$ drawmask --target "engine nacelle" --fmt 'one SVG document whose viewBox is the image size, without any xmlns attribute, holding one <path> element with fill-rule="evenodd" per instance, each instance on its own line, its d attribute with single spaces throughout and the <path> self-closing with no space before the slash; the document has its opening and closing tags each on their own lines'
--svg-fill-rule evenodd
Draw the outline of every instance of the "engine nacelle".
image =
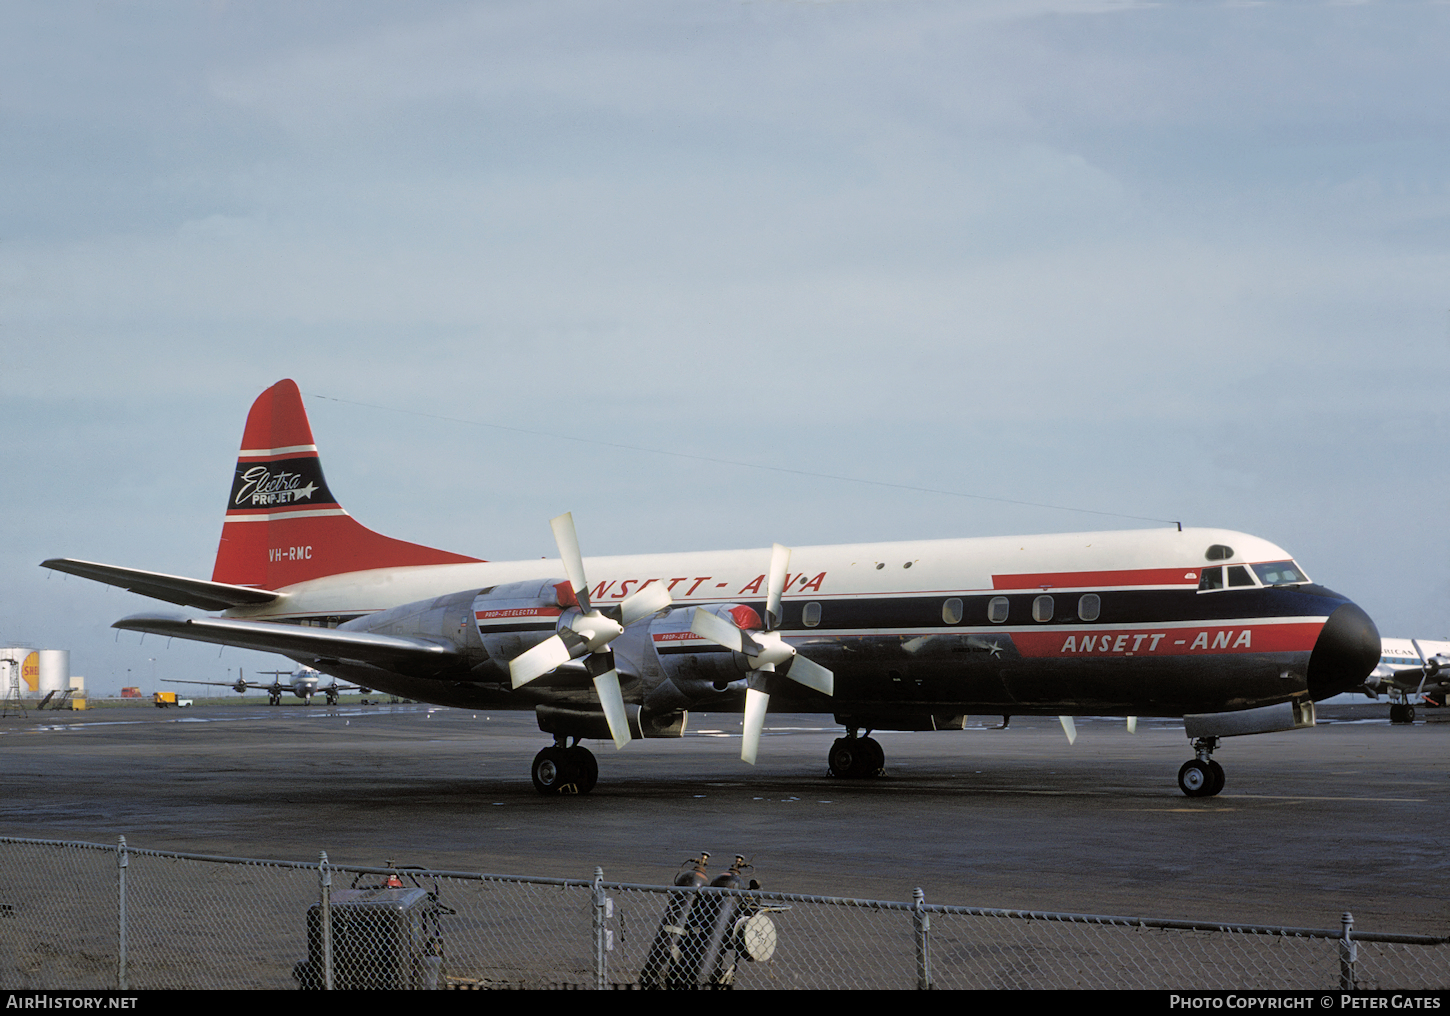
<svg viewBox="0 0 1450 1016">
<path fill-rule="evenodd" d="M 745 677 L 751 672 L 746 657 L 700 637 L 690 630 L 696 610 L 705 610 L 735 624 L 737 603 L 673 609 L 665 616 L 652 619 L 649 624 L 649 635 L 660 666 L 672 686 L 651 697 L 651 703 L 666 704 L 665 691 L 676 698 L 668 704 L 683 707 L 708 709 L 714 703 L 724 706 L 733 698 L 744 697 Z"/>
<path fill-rule="evenodd" d="M 430 599 L 417 601 L 365 616 L 340 626 L 342 630 L 360 631 L 413 639 L 422 639 L 454 646 L 468 671 L 473 672 L 489 668 L 492 661 L 480 638 L 474 619 L 474 604 L 478 590 L 465 590 Z"/>
<path fill-rule="evenodd" d="M 472 619 L 480 642 L 502 675 L 507 678 L 509 662 L 554 634 L 566 607 L 562 604 L 559 586 L 568 584 L 552 580 L 532 580 L 505 584 L 476 591 L 472 601 Z"/>
<path fill-rule="evenodd" d="M 541 704 L 535 707 L 539 729 L 547 733 L 608 741 L 612 736 L 602 710 L 563 705 Z M 628 702 L 625 707 L 631 736 L 635 738 L 678 738 L 683 736 L 689 715 L 683 710 L 659 714 Z"/>
<path fill-rule="evenodd" d="M 508 680 L 509 662 L 554 633 L 566 608 L 561 607 L 557 581 L 534 580 L 478 589 L 472 589 L 406 604 L 350 622 L 345 628 L 409 638 L 419 638 L 451 644 L 465 657 L 473 680 Z"/>
</svg>

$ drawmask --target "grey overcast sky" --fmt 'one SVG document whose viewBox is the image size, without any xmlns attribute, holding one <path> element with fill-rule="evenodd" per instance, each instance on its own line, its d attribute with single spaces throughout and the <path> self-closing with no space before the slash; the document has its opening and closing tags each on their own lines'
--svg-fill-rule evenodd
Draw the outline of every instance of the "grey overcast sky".
<svg viewBox="0 0 1450 1016">
<path fill-rule="evenodd" d="M 1280 543 L 1317 579 L 1359 601 L 1387 635 L 1444 637 L 1450 629 L 1444 482 L 1450 329 L 1450 12 L 1445 3 L 785 2 L 72 2 L 0 6 L 0 342 L 3 520 L 0 642 L 66 649 L 93 690 L 284 665 L 281 658 L 114 634 L 109 623 L 152 602 L 36 567 L 44 557 L 70 556 L 209 578 L 229 476 L 249 403 L 283 376 L 301 385 L 333 491 L 362 523 L 390 535 L 489 559 L 553 554 L 547 519 L 572 509 L 588 554 L 1139 527 L 1157 523 L 824 479 L 813 473 L 1244 530 Z"/>
</svg>

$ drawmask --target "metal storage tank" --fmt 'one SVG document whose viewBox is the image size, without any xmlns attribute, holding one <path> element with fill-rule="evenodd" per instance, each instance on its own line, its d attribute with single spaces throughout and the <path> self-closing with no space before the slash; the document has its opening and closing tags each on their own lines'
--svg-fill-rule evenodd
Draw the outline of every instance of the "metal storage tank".
<svg viewBox="0 0 1450 1016">
<path fill-rule="evenodd" d="M 69 650 L 39 650 L 39 686 L 37 690 L 41 696 L 51 692 L 60 693 L 69 687 Z"/>
<path fill-rule="evenodd" d="M 0 664 L 0 693 L 8 694 L 11 689 L 12 680 L 20 678 L 20 689 L 23 694 L 30 690 L 21 675 L 21 667 L 24 661 L 34 650 L 29 647 L 7 647 L 0 649 L 0 661 L 13 661 L 15 665 L 11 666 L 8 662 Z"/>
<path fill-rule="evenodd" d="M 38 653 L 33 647 L 19 646 L 0 649 L 0 659 L 13 661 L 17 665 L 0 664 L 0 680 L 6 693 L 10 691 L 12 679 L 19 679 L 19 688 L 22 694 L 33 694 L 38 686 Z"/>
</svg>

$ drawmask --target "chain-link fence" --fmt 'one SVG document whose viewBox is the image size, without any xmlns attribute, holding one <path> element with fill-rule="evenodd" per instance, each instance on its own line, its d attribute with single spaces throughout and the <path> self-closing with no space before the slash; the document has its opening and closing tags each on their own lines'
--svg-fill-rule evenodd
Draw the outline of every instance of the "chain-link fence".
<svg viewBox="0 0 1450 1016">
<path fill-rule="evenodd" d="M 1450 986 L 1450 937 L 1358 932 L 1347 913 L 1338 929 L 1309 929 L 971 908 L 927 903 L 918 890 L 911 902 L 875 901 L 696 886 L 658 886 L 576 880 L 382 868 L 217 857 L 84 843 L 0 838 L 7 879 L 0 889 L 0 984 L 17 989 L 312 988 L 882 988 L 1435 989 Z"/>
</svg>

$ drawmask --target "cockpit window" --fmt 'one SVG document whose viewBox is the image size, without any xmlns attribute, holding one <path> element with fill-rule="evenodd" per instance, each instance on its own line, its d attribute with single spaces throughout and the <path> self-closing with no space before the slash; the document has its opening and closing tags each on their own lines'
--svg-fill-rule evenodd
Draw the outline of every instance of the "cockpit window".
<svg viewBox="0 0 1450 1016">
<path fill-rule="evenodd" d="M 1305 583 L 1310 581 L 1293 561 L 1276 562 L 1251 565 L 1263 584 L 1267 586 L 1297 583 Z"/>
<path fill-rule="evenodd" d="M 1199 591 L 1224 589 L 1223 566 L 1204 568 L 1200 570 Z"/>
<path fill-rule="evenodd" d="M 1242 565 L 1229 565 L 1226 570 L 1229 587 L 1238 587 L 1251 586 L 1255 584 L 1246 567 Z"/>
</svg>

